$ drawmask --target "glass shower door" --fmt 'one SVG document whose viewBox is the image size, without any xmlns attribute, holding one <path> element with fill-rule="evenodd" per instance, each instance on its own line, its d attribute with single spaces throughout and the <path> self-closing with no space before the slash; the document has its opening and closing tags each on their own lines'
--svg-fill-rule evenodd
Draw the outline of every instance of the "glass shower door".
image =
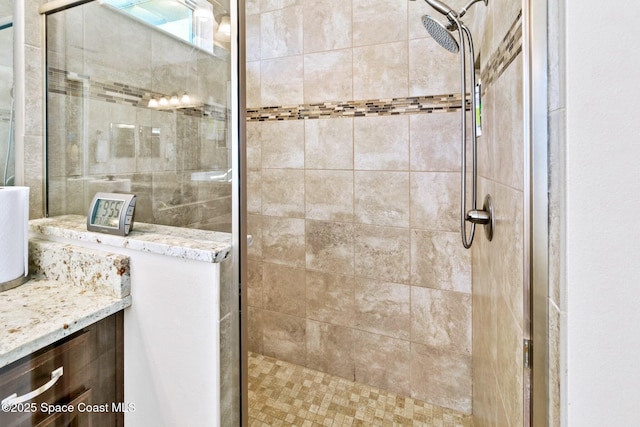
<svg viewBox="0 0 640 427">
<path fill-rule="evenodd" d="M 162 1 L 158 0 L 121 1 L 117 0 L 91 1 L 70 1 L 61 9 L 47 10 L 46 3 L 40 11 L 46 14 L 47 64 L 47 211 L 49 216 L 85 215 L 95 192 L 132 193 L 137 195 L 136 222 L 232 233 L 235 186 L 234 156 L 238 119 L 232 87 L 237 86 L 233 73 L 234 47 L 226 23 L 234 22 L 235 7 L 227 0 Z M 231 426 L 240 424 L 240 392 L 239 295 L 237 286 L 231 286 L 230 295 L 220 295 L 220 299 L 229 302 L 231 315 L 220 320 L 220 419 L 211 425 Z M 237 254 L 221 264 L 222 275 L 237 275 Z"/>
</svg>

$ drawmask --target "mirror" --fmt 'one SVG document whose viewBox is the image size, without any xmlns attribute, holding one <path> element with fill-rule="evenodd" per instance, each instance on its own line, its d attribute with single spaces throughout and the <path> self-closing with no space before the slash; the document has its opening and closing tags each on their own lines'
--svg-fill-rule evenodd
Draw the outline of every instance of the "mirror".
<svg viewBox="0 0 640 427">
<path fill-rule="evenodd" d="M 13 0 L 0 0 L 0 186 L 13 185 L 15 180 L 15 172 L 14 157 L 15 153 L 14 134 L 14 115 L 13 66 Z"/>
</svg>

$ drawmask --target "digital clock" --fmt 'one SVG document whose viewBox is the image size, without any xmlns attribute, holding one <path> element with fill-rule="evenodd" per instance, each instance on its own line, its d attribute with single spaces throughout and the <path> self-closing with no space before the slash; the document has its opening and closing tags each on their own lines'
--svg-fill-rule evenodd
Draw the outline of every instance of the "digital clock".
<svg viewBox="0 0 640 427">
<path fill-rule="evenodd" d="M 104 193 L 100 192 L 95 194 L 90 206 L 87 217 L 87 230 L 125 236 L 129 234 L 133 227 L 136 200 L 136 196 L 131 194 L 109 193 Z"/>
</svg>

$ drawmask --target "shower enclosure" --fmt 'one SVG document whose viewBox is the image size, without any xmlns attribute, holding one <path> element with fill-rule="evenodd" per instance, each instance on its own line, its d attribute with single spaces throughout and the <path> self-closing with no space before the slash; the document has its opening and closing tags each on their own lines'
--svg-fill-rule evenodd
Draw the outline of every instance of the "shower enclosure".
<svg viewBox="0 0 640 427">
<path fill-rule="evenodd" d="M 222 267 L 226 283 L 238 284 L 239 244 L 238 134 L 238 89 L 237 4 L 228 0 L 132 0 L 70 1 L 45 2 L 39 12 L 44 16 L 46 43 L 46 182 L 45 203 L 47 216 L 85 215 L 96 192 L 129 193 L 137 195 L 135 222 L 140 222 L 229 233 L 233 244 L 232 253 Z M 220 301 L 229 301 L 229 315 L 220 319 L 220 420 L 202 420 L 209 425 L 238 425 L 240 421 L 240 350 L 238 286 L 231 285 L 232 295 L 220 295 Z M 211 390 L 205 379 L 200 387 Z M 204 342 L 197 345 L 208 351 Z M 198 329 L 208 325 L 190 325 Z"/>
<path fill-rule="evenodd" d="M 14 138 L 13 134 L 14 122 L 13 65 L 13 0 L 0 0 L 0 186 L 13 185 L 15 180 L 14 155 Z"/>
</svg>

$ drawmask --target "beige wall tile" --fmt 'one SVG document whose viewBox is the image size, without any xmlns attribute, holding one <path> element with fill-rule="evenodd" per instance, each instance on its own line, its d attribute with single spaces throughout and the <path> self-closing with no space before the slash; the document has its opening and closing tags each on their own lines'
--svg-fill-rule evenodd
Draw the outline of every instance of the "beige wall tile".
<svg viewBox="0 0 640 427">
<path fill-rule="evenodd" d="M 252 244 L 248 246 L 247 251 L 249 256 L 258 258 L 262 258 L 262 240 L 263 218 L 261 215 L 257 215 L 247 214 L 247 222 L 248 234 L 252 236 Z"/>
<path fill-rule="evenodd" d="M 340 49 L 351 47 L 352 41 L 352 0 L 320 0 L 316 1 L 304 1 L 304 52 L 308 53 Z"/>
<path fill-rule="evenodd" d="M 263 303 L 266 310 L 278 312 L 300 317 L 305 317 L 305 292 L 306 287 L 305 270 L 298 268 L 294 268 L 276 264 L 267 263 L 263 263 Z"/>
<path fill-rule="evenodd" d="M 257 14 L 251 15 L 247 14 L 245 22 L 246 27 L 245 34 L 246 57 L 246 61 L 259 61 L 261 58 L 261 15 Z"/>
<path fill-rule="evenodd" d="M 262 13 L 260 22 L 261 34 L 261 59 L 267 59 L 303 54 L 303 6 L 291 6 L 269 12 Z"/>
<path fill-rule="evenodd" d="M 263 353 L 263 310 L 255 307 L 249 307 L 248 310 L 248 350 L 254 352 Z"/>
<path fill-rule="evenodd" d="M 305 170 L 305 200 L 306 218 L 310 219 L 334 221 L 349 222 L 353 221 L 354 202 L 353 198 L 354 186 L 353 172 L 349 171 L 325 170 Z"/>
<path fill-rule="evenodd" d="M 250 171 L 259 171 L 262 167 L 262 156 L 261 152 L 262 136 L 262 122 L 248 122 L 246 125 L 246 144 L 247 156 L 246 154 L 247 168 Z"/>
<path fill-rule="evenodd" d="M 484 25 L 485 34 L 481 38 L 481 44 L 476 49 L 483 52 L 492 53 L 498 48 L 507 32 L 518 16 L 521 10 L 522 5 L 517 2 L 513 2 L 509 0 L 495 0 L 486 10 L 486 17 Z M 482 66 L 485 66 L 490 54 L 481 55 Z"/>
<path fill-rule="evenodd" d="M 263 307 L 263 263 L 258 259 L 249 257 L 247 265 L 247 302 L 249 306 L 261 308 Z"/>
<path fill-rule="evenodd" d="M 397 283 L 408 283 L 410 272 L 410 234 L 408 229 L 363 225 L 355 225 L 355 272 L 357 276 L 372 278 Z"/>
<path fill-rule="evenodd" d="M 461 121 L 460 114 L 456 112 L 448 113 L 419 114 L 410 116 L 410 153 L 411 171 L 430 171 L 437 172 L 452 171 L 459 172 L 461 167 L 460 160 L 461 147 L 460 140 L 460 127 Z"/>
<path fill-rule="evenodd" d="M 411 284 L 434 289 L 448 290 L 465 293 L 471 293 L 471 253 L 462 246 L 460 234 L 455 232 L 444 232 L 417 230 L 411 230 Z"/>
<path fill-rule="evenodd" d="M 354 122 L 352 118 L 341 118 L 339 119 L 322 119 L 305 121 L 305 165 L 307 169 L 353 169 L 353 124 Z"/>
<path fill-rule="evenodd" d="M 247 174 L 247 213 L 260 215 L 262 212 L 262 173 L 258 172 L 249 171 Z"/>
<path fill-rule="evenodd" d="M 371 385 L 395 392 L 406 396 L 410 396 L 410 342 L 361 331 L 354 331 L 355 347 L 355 381 Z"/>
<path fill-rule="evenodd" d="M 304 54 L 304 103 L 310 103 L 349 100 L 353 98 L 352 57 L 352 49 L 343 49 L 334 51 L 309 54 Z"/>
<path fill-rule="evenodd" d="M 409 172 L 360 171 L 356 171 L 354 175 L 354 213 L 356 222 L 368 224 L 384 225 L 400 227 L 409 227 Z"/>
<path fill-rule="evenodd" d="M 523 389 L 523 376 L 522 372 L 523 360 L 522 344 L 523 340 L 523 333 L 504 300 L 500 298 L 497 309 L 498 319 L 497 349 L 498 357 L 497 362 L 499 369 L 497 375 L 499 390 L 510 425 L 523 425 L 524 414 L 522 404 L 524 400 Z"/>
<path fill-rule="evenodd" d="M 354 380 L 355 374 L 353 330 L 340 326 L 318 322 L 311 320 L 307 320 L 306 342 L 307 358 L 307 367 L 352 380 Z"/>
<path fill-rule="evenodd" d="M 305 174 L 304 170 L 290 169 L 264 169 L 262 172 L 262 211 L 263 215 L 298 218 L 304 218 L 305 212 Z"/>
<path fill-rule="evenodd" d="M 258 14 L 260 13 L 260 6 L 261 0 L 245 0 L 245 14 L 248 16 Z"/>
<path fill-rule="evenodd" d="M 355 328 L 373 333 L 406 340 L 410 340 L 410 286 L 406 285 L 377 281 L 369 279 L 356 278 L 355 295 L 356 312 L 355 317 Z"/>
<path fill-rule="evenodd" d="M 453 54 L 442 48 L 439 44 L 429 37 L 425 39 L 409 40 L 409 96 L 415 96 L 449 94 L 460 94 L 461 90 L 460 76 L 460 62 L 458 54 Z"/>
<path fill-rule="evenodd" d="M 421 18 L 426 14 L 433 15 L 434 10 L 423 2 L 415 1 L 408 1 L 408 36 L 409 40 L 430 37 L 423 25 Z"/>
<path fill-rule="evenodd" d="M 260 106 L 270 106 L 293 105 L 301 104 L 304 102 L 303 93 L 303 85 L 304 81 L 303 70 L 303 56 L 299 55 L 265 60 L 261 60 L 261 101 Z"/>
<path fill-rule="evenodd" d="M 454 409 L 465 414 L 471 414 L 471 403 L 472 384 L 471 373 L 471 355 L 454 353 L 419 344 L 411 343 L 411 396 L 418 399 L 441 406 Z"/>
<path fill-rule="evenodd" d="M 354 46 L 360 46 L 391 42 L 407 39 L 407 2 L 402 0 L 353 0 L 353 40 Z"/>
<path fill-rule="evenodd" d="M 494 135 L 494 117 L 495 95 L 493 91 L 488 91 L 482 98 L 482 135 L 479 140 L 478 147 L 478 176 L 493 180 L 496 180 L 497 172 L 495 164 L 495 149 L 496 139 Z"/>
<path fill-rule="evenodd" d="M 459 173 L 447 172 L 412 172 L 411 177 L 411 227 L 422 229 L 449 231 L 458 231 L 460 227 L 460 178 Z"/>
<path fill-rule="evenodd" d="M 379 117 L 368 117 L 356 119 L 354 123 L 354 163 L 355 169 L 364 170 L 408 170 L 409 164 L 409 139 L 408 124 L 409 120 L 407 116 L 381 116 Z"/>
<path fill-rule="evenodd" d="M 519 55 L 495 84 L 495 99 L 493 129 L 495 140 L 494 162 L 496 170 L 497 181 L 522 191 L 524 184 L 523 165 L 524 160 L 523 131 L 523 107 L 522 80 L 523 76 L 522 65 L 522 55 Z"/>
<path fill-rule="evenodd" d="M 246 73 L 246 102 L 248 108 L 258 108 L 262 106 L 261 89 L 261 61 L 253 61 L 251 62 L 247 62 L 245 67 Z"/>
<path fill-rule="evenodd" d="M 445 350 L 460 353 L 471 354 L 472 321 L 471 314 L 471 294 L 417 287 L 411 287 L 411 335 L 412 341 Z"/>
<path fill-rule="evenodd" d="M 305 223 L 304 219 L 282 218 L 263 216 L 262 253 L 265 261 L 296 267 L 304 267 L 305 263 Z"/>
<path fill-rule="evenodd" d="M 306 320 L 302 318 L 297 317 L 265 310 L 263 313 L 263 353 L 268 356 L 304 366 L 306 361 Z"/>
<path fill-rule="evenodd" d="M 395 42 L 354 48 L 353 53 L 353 59 L 354 69 L 353 96 L 355 100 L 399 97 L 408 96 L 408 47 L 406 42 Z"/>
<path fill-rule="evenodd" d="M 303 0 L 260 0 L 260 8 L 261 12 L 268 12 L 274 10 L 285 8 L 290 6 L 294 6 L 302 3 Z"/>
<path fill-rule="evenodd" d="M 354 277 L 308 270 L 306 276 L 306 287 L 307 291 L 306 298 L 307 304 L 306 308 L 307 316 L 310 319 L 343 326 L 353 327 L 355 310 L 354 307 Z"/>
<path fill-rule="evenodd" d="M 287 168 L 304 168 L 304 122 L 300 121 L 277 121 L 275 122 L 264 122 L 262 128 L 262 167 L 278 169 Z"/>
<path fill-rule="evenodd" d="M 307 220 L 306 223 L 306 267 L 310 269 L 341 274 L 352 275 L 354 270 L 354 260 L 353 256 L 354 246 L 353 224 Z"/>
<path fill-rule="evenodd" d="M 524 273 L 523 269 L 524 247 L 523 241 L 524 237 L 523 222 L 524 215 L 523 206 L 524 196 L 522 192 L 497 184 L 494 187 L 494 210 L 496 217 L 496 231 L 490 249 L 494 255 L 491 259 L 491 267 L 494 273 L 499 295 L 503 296 L 510 309 L 514 314 L 519 325 L 523 325 L 523 299 L 524 295 L 523 282 Z"/>
</svg>

